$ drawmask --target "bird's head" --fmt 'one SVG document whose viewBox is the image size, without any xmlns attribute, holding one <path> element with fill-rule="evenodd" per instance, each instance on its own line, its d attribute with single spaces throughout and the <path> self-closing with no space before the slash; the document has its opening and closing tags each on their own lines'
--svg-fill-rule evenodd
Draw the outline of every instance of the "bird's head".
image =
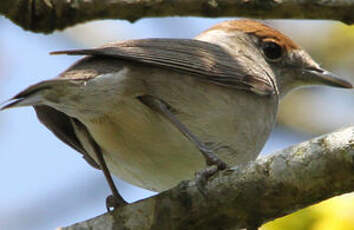
<svg viewBox="0 0 354 230">
<path fill-rule="evenodd" d="M 334 74 L 324 69 L 312 59 L 308 53 L 288 37 L 277 30 L 257 21 L 249 20 L 231 20 L 216 25 L 197 36 L 196 39 L 215 43 L 231 51 L 235 58 L 243 60 L 244 64 L 249 66 L 248 68 L 257 74 L 267 74 L 275 83 L 281 97 L 285 95 L 291 90 L 298 87 L 312 85 L 324 85 L 345 88 L 352 88 L 352 85 L 348 82 L 339 78 Z M 269 74 L 270 70 L 273 73 Z"/>
</svg>

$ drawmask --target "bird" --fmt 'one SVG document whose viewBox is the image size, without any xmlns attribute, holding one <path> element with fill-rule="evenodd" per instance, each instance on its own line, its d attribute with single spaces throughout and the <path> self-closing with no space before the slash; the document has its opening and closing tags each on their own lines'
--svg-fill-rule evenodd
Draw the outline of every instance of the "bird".
<svg viewBox="0 0 354 230">
<path fill-rule="evenodd" d="M 102 169 L 111 188 L 113 195 L 107 198 L 107 208 L 119 206 L 124 203 L 113 183 L 110 173 L 127 182 L 146 189 L 158 192 L 166 190 L 178 184 L 182 180 L 193 179 L 196 175 L 201 184 L 205 183 L 209 176 L 230 166 L 241 165 L 256 159 L 275 125 L 279 101 L 292 90 L 303 86 L 322 85 L 352 89 L 351 83 L 322 68 L 308 53 L 288 37 L 277 30 L 259 21 L 248 19 L 224 21 L 213 26 L 192 39 L 169 39 L 155 38 L 112 42 L 97 48 L 56 51 L 51 54 L 80 55 L 84 57 L 53 79 L 40 82 L 31 86 L 14 96 L 2 109 L 26 106 L 33 106 L 39 120 L 61 140 L 81 154 L 90 165 L 98 169 Z"/>
</svg>

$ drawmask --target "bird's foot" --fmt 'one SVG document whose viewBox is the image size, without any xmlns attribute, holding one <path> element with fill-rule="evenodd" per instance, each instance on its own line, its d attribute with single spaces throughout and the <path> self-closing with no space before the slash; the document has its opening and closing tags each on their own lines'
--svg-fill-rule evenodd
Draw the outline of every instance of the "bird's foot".
<svg viewBox="0 0 354 230">
<path fill-rule="evenodd" d="M 204 144 L 200 144 L 197 146 L 203 155 L 206 161 L 206 164 L 209 166 L 216 166 L 217 170 L 223 170 L 227 168 L 227 164 L 223 161 L 215 154 L 213 150 L 208 147 L 207 148 Z"/>
<path fill-rule="evenodd" d="M 113 195 L 109 195 L 106 199 L 106 207 L 108 212 L 113 212 L 113 211 L 122 207 L 126 205 L 127 203 L 121 196 L 117 197 Z"/>
<path fill-rule="evenodd" d="M 208 181 L 208 179 L 214 175 L 219 171 L 226 169 L 227 167 L 226 163 L 225 163 L 220 160 L 220 162 L 217 166 L 216 164 L 208 167 L 197 172 L 196 171 L 195 178 L 195 182 L 198 189 L 205 197 L 207 196 L 207 192 L 206 185 Z"/>
<path fill-rule="evenodd" d="M 202 153 L 205 159 L 208 166 L 208 167 L 202 170 L 197 172 L 195 176 L 196 185 L 199 191 L 205 196 L 207 196 L 207 191 L 205 187 L 207 183 L 209 178 L 216 174 L 217 172 L 225 169 L 228 167 L 226 163 L 219 158 L 213 151 L 213 150 L 207 147 L 203 144 L 199 144 L 198 148 Z"/>
</svg>

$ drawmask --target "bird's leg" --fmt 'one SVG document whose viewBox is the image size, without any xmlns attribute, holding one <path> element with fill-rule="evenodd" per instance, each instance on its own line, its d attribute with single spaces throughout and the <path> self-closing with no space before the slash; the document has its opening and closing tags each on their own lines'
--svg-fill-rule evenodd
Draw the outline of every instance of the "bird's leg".
<svg viewBox="0 0 354 230">
<path fill-rule="evenodd" d="M 208 178 L 215 174 L 218 170 L 222 170 L 227 167 L 226 163 L 221 160 L 213 151 L 213 150 L 208 147 L 202 142 L 182 123 L 181 123 L 173 113 L 169 105 L 163 101 L 159 99 L 152 96 L 143 96 L 138 98 L 145 104 L 151 108 L 157 111 L 170 121 L 175 127 L 179 130 L 198 148 L 204 157 L 208 166 L 211 166 L 201 171 L 196 173 L 196 183 L 199 190 L 205 195 L 205 191 L 204 186 L 206 183 Z"/>
<path fill-rule="evenodd" d="M 101 149 L 89 134 L 90 138 L 89 139 L 91 144 L 93 148 L 100 166 L 101 170 L 102 170 L 110 188 L 113 195 L 109 195 L 106 199 L 106 207 L 108 212 L 112 211 L 126 204 L 127 204 L 121 196 L 118 191 L 115 185 L 109 170 L 104 159 Z"/>
</svg>

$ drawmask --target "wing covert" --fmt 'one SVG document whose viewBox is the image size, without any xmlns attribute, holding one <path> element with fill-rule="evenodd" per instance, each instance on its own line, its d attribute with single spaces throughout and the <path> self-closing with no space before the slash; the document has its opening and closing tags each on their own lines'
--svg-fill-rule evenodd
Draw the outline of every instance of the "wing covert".
<svg viewBox="0 0 354 230">
<path fill-rule="evenodd" d="M 82 49 L 52 52 L 51 54 L 86 55 L 97 56 L 104 56 L 138 62 L 189 73 L 203 80 L 226 87 L 250 91 L 254 92 L 261 95 L 269 95 L 274 92 L 273 87 L 268 80 L 247 72 L 242 66 L 236 58 L 231 55 L 223 48 L 218 45 L 202 41 L 191 39 L 142 39 L 140 40 L 130 40 L 121 42 L 111 43 L 98 48 L 88 49 Z"/>
</svg>

